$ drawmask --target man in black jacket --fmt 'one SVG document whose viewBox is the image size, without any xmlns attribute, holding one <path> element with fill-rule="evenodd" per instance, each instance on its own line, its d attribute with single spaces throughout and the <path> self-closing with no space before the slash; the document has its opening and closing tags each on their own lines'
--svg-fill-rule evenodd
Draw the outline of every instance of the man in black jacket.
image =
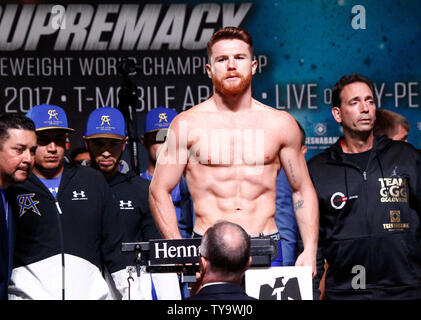
<svg viewBox="0 0 421 320">
<path fill-rule="evenodd" d="M 149 181 L 138 177 L 132 170 L 120 164 L 127 140 L 125 132 L 125 126 L 124 117 L 118 109 L 106 107 L 95 109 L 90 115 L 87 123 L 85 140 L 91 159 L 90 166 L 102 172 L 117 199 L 120 215 L 125 222 L 126 231 L 129 241 L 147 241 L 151 239 L 160 239 L 161 235 L 155 225 L 148 203 Z"/>
<path fill-rule="evenodd" d="M 200 250 L 200 269 L 201 287 L 199 291 L 196 295 L 191 296 L 188 300 L 257 300 L 247 295 L 244 289 L 241 285 L 244 274 L 251 264 L 250 247 L 250 238 L 243 228 L 237 224 L 226 221 L 221 221 L 207 229 L 201 241 Z"/>
<path fill-rule="evenodd" d="M 16 215 L 16 239 L 13 270 L 9 287 L 9 299 L 110 299 L 110 291 L 102 274 L 104 264 L 112 276 L 112 282 L 119 292 L 120 297 L 127 298 L 128 286 L 125 268 L 131 261 L 120 252 L 121 243 L 125 241 L 122 223 L 116 210 L 112 193 L 102 174 L 93 169 L 65 163 L 64 156 L 67 133 L 75 130 L 68 127 L 67 118 L 63 109 L 57 106 L 44 104 L 33 107 L 26 115 L 34 121 L 37 137 L 37 148 L 35 154 L 35 165 L 33 171 L 24 183 L 13 186 L 13 196 Z"/>
<path fill-rule="evenodd" d="M 34 164 L 34 159 L 36 144 L 35 125 L 31 120 L 22 115 L 8 114 L 0 115 L 0 300 L 6 300 L 8 287 L 12 270 L 13 251 L 14 245 L 14 217 L 8 202 L 7 194 L 8 188 L 16 183 L 24 181 L 27 177 Z"/>
<path fill-rule="evenodd" d="M 325 283 L 325 298 L 330 299 L 421 299 L 421 249 L 420 216 L 421 191 L 420 186 L 421 171 L 419 154 L 410 144 L 399 141 L 392 141 L 385 136 L 379 137 L 373 134 L 376 111 L 373 83 L 368 79 L 358 74 L 341 77 L 332 90 L 332 113 L 335 120 L 342 125 L 344 135 L 330 148 L 310 160 L 308 164 L 310 174 L 318 195 L 320 212 L 320 224 L 319 251 L 328 264 Z M 318 274 L 315 285 L 317 289 L 322 274 Z"/>
<path fill-rule="evenodd" d="M 148 197 L 150 181 L 140 177 L 131 170 L 120 164 L 127 140 L 124 117 L 118 109 L 105 106 L 94 110 L 89 116 L 87 123 L 85 140 L 91 159 L 90 166 L 102 172 L 108 183 L 116 200 L 117 208 L 124 223 L 127 239 L 131 242 L 147 241 L 153 239 L 161 239 L 162 237 L 157 228 L 149 208 Z M 177 299 L 181 298 L 176 274 L 153 275 L 153 284 L 150 280 L 151 276 L 142 274 L 139 280 L 134 273 L 132 277 L 137 280 L 131 295 L 135 299 Z M 145 287 L 151 286 L 150 290 Z"/>
</svg>

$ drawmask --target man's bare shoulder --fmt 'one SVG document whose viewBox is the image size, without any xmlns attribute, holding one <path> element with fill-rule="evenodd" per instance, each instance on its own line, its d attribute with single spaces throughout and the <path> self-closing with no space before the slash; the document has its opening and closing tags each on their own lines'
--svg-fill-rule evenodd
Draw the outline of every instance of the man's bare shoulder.
<svg viewBox="0 0 421 320">
<path fill-rule="evenodd" d="M 281 110 L 279 110 L 270 106 L 264 104 L 254 99 L 253 104 L 253 109 L 258 111 L 260 112 L 264 112 L 265 116 L 266 117 L 273 122 L 280 124 L 281 121 L 281 123 L 286 125 L 289 123 L 295 124 L 295 120 L 288 112 Z"/>
<path fill-rule="evenodd" d="M 214 102 L 210 99 L 208 99 L 194 106 L 187 110 L 182 112 L 186 117 L 190 116 L 194 116 L 198 114 L 198 113 L 209 112 L 214 112 L 216 111 Z"/>
<path fill-rule="evenodd" d="M 212 113 L 216 113 L 215 106 L 209 99 L 205 101 L 192 107 L 191 108 L 184 111 L 177 115 L 176 119 L 172 120 L 191 122 L 195 122 L 199 120 L 200 119 L 206 118 L 206 114 Z"/>
</svg>

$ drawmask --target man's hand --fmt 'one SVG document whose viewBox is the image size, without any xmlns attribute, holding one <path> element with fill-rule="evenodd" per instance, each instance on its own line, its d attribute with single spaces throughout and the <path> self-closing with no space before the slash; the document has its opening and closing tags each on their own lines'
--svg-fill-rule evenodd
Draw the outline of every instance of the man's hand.
<svg viewBox="0 0 421 320">
<path fill-rule="evenodd" d="M 316 251 L 314 252 L 308 249 L 307 250 L 305 249 L 297 258 L 295 265 L 296 266 L 311 266 L 312 268 L 312 275 L 313 279 L 315 277 L 317 273 L 316 262 Z"/>
</svg>

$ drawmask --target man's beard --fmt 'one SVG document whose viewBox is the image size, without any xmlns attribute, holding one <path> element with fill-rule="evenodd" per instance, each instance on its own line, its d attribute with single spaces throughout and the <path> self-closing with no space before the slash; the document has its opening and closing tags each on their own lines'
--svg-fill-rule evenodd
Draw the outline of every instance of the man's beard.
<svg viewBox="0 0 421 320">
<path fill-rule="evenodd" d="M 94 155 L 90 153 L 90 158 L 95 160 L 90 160 L 89 162 L 91 167 L 92 167 L 104 173 L 108 173 L 121 170 L 120 169 L 120 160 L 122 159 L 123 153 L 122 151 L 120 155 L 116 160 L 116 162 L 113 167 L 109 167 L 104 170 L 95 159 Z"/>
<path fill-rule="evenodd" d="M 240 82 L 238 83 L 230 83 L 228 84 L 224 83 L 224 80 L 221 80 L 215 77 L 211 78 L 216 91 L 221 93 L 222 95 L 229 96 L 237 95 L 242 93 L 250 86 L 252 77 L 252 73 L 250 73 L 245 77 L 239 73 L 235 73 L 236 76 L 240 77 Z"/>
</svg>

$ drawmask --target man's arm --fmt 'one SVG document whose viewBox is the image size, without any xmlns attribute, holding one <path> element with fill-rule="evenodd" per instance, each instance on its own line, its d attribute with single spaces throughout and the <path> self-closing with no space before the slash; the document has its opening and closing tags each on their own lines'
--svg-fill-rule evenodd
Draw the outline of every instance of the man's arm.
<svg viewBox="0 0 421 320">
<path fill-rule="evenodd" d="M 316 274 L 316 259 L 319 224 L 318 202 L 315 190 L 310 178 L 304 156 L 301 151 L 301 134 L 295 120 L 289 114 L 290 119 L 284 128 L 283 133 L 284 144 L 280 152 L 280 159 L 292 190 L 293 205 L 301 237 L 303 241 L 304 250 L 298 257 L 295 265 L 300 266 L 304 265 L 308 266 L 312 266 L 312 270 L 313 278 Z M 288 135 L 285 134 L 287 131 Z"/>
<path fill-rule="evenodd" d="M 182 127 L 183 120 L 180 121 L 180 114 L 172 122 L 166 140 L 158 157 L 154 173 L 150 186 L 149 193 L 149 202 L 151 210 L 157 226 L 163 237 L 167 239 L 177 239 L 182 238 L 178 229 L 176 213 L 171 194 L 173 190 L 180 180 L 185 168 L 187 164 L 187 132 Z"/>
</svg>

